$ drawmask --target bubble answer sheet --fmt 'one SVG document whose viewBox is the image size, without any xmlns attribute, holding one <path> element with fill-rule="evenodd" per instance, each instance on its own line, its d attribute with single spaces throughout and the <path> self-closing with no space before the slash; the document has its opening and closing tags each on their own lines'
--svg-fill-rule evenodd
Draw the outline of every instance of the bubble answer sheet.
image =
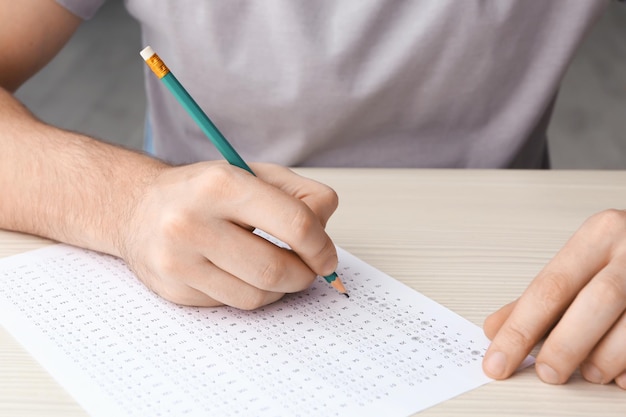
<svg viewBox="0 0 626 417">
<path fill-rule="evenodd" d="M 267 307 L 250 312 L 227 307 L 205 308 L 183 307 L 164 300 L 145 287 L 119 258 L 60 244 L 0 260 L 0 322 L 91 416 L 407 416 L 491 381 L 481 371 L 481 361 L 489 342 L 479 327 L 338 247 L 339 265 L 337 270 L 351 297 L 345 298 L 320 277 L 308 290 L 290 295 Z"/>
</svg>

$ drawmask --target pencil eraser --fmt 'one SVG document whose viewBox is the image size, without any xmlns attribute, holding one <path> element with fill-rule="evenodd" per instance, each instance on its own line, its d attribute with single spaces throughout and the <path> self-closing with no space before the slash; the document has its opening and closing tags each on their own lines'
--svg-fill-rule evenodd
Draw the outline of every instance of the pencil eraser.
<svg viewBox="0 0 626 417">
<path fill-rule="evenodd" d="M 151 47 L 150 46 L 146 46 L 140 53 L 141 57 L 145 60 L 147 60 L 152 56 L 155 54 L 155 53 Z"/>
</svg>

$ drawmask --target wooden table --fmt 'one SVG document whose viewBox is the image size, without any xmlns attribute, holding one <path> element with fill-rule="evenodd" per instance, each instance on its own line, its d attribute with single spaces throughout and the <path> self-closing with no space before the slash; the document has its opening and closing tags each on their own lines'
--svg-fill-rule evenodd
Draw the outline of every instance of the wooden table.
<svg viewBox="0 0 626 417">
<path fill-rule="evenodd" d="M 518 296 L 537 273 L 587 217 L 602 209 L 626 207 L 626 171 L 539 171 L 340 169 L 298 169 L 301 174 L 317 179 L 334 187 L 340 196 L 340 206 L 327 227 L 336 244 L 479 325 L 489 313 Z M 530 367 L 508 380 L 491 383 L 427 410 L 420 415 L 445 416 L 596 416 L 626 416 L 626 393 L 614 385 L 602 386 L 587 383 L 576 373 L 566 385 L 553 386 L 542 383 Z M 80 416 L 86 414 L 73 400 L 4 330 L 0 329 L 0 416 Z M 7 256 L 52 243 L 42 239 L 0 230 L 0 256 Z"/>
</svg>

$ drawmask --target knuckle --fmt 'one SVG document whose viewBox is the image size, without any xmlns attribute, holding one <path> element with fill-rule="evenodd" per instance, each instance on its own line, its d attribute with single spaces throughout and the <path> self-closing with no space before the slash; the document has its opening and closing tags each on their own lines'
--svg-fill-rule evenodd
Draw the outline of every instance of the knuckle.
<svg viewBox="0 0 626 417">
<path fill-rule="evenodd" d="M 595 296 L 602 305 L 618 305 L 623 304 L 626 299 L 626 283 L 623 276 L 615 271 L 606 270 L 603 274 L 602 279 L 598 279 L 595 285 L 597 286 L 595 289 Z"/>
<path fill-rule="evenodd" d="M 320 250 L 317 256 L 323 259 L 330 258 L 336 259 L 337 261 L 338 257 L 334 243 L 329 239 L 327 239 L 324 245 Z"/>
<path fill-rule="evenodd" d="M 618 232 L 622 232 L 626 231 L 626 211 L 622 210 L 614 209 L 608 209 L 596 214 L 591 218 L 595 225 L 602 232 L 606 234 L 608 233 L 612 234 Z"/>
<path fill-rule="evenodd" d="M 572 293 L 575 293 L 572 288 L 572 282 L 569 276 L 563 272 L 553 271 L 543 275 L 540 286 L 538 288 L 539 293 L 537 299 L 543 311 L 543 313 L 550 316 L 555 314 L 561 310 L 565 304 L 569 304 Z"/>
<path fill-rule="evenodd" d="M 258 284 L 259 288 L 266 290 L 270 290 L 274 288 L 281 280 L 282 276 L 282 272 L 285 268 L 284 263 L 279 257 L 274 259 L 269 259 L 265 264 L 258 277 L 259 281 Z"/>
<path fill-rule="evenodd" d="M 319 224 L 319 222 L 309 211 L 301 209 L 301 210 L 296 211 L 290 220 L 290 230 L 292 234 L 294 242 L 304 242 L 310 234 L 316 223 Z"/>
<path fill-rule="evenodd" d="M 501 333 L 499 344 L 506 346 L 511 347 L 517 350 L 521 347 L 529 348 L 533 346 L 535 342 L 531 332 L 526 327 L 518 325 L 509 326 L 506 331 Z"/>
<path fill-rule="evenodd" d="M 330 208 L 334 212 L 337 208 L 339 203 L 339 199 L 338 195 L 335 190 L 325 185 L 320 193 L 320 197 L 326 207 Z"/>
<path fill-rule="evenodd" d="M 249 311 L 257 309 L 267 304 L 266 299 L 265 292 L 260 290 L 252 291 L 247 294 L 243 296 L 237 301 L 237 305 L 232 306 L 240 309 Z"/>
<path fill-rule="evenodd" d="M 224 200 L 228 200 L 232 198 L 238 187 L 233 184 L 236 181 L 234 171 L 231 166 L 223 164 L 218 164 L 211 166 L 207 173 L 206 179 L 201 182 L 200 186 L 200 192 L 204 195 L 209 195 L 217 201 Z"/>
<path fill-rule="evenodd" d="M 565 364 L 575 362 L 579 362 L 578 360 L 581 352 L 573 348 L 572 344 L 565 340 L 550 339 L 545 342 L 540 354 L 541 360 L 548 363 L 558 372 L 559 364 Z"/>
</svg>

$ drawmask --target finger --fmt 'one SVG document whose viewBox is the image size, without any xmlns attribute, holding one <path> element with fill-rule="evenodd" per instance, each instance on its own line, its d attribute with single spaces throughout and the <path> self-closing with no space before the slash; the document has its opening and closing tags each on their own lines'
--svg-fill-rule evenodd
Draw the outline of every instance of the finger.
<svg viewBox="0 0 626 417">
<path fill-rule="evenodd" d="M 154 273 L 138 274 L 148 287 L 164 298 L 177 304 L 201 306 L 212 306 L 224 304 L 246 310 L 254 309 L 271 303 L 281 298 L 283 294 L 261 290 L 250 285 L 215 266 L 204 257 L 196 252 L 189 252 L 183 251 L 174 255 L 168 252 L 161 254 Z"/>
<path fill-rule="evenodd" d="M 515 307 L 518 300 L 516 300 L 505 305 L 495 312 L 488 316 L 485 320 L 483 327 L 485 334 L 490 340 L 493 339 Z"/>
<path fill-rule="evenodd" d="M 223 305 L 223 304 L 204 293 L 188 286 L 187 284 L 179 281 L 168 279 L 156 279 L 152 278 L 146 286 L 150 288 L 154 293 L 167 300 L 176 304 L 188 306 L 203 307 L 211 307 Z"/>
<path fill-rule="evenodd" d="M 186 262 L 179 256 L 170 256 L 164 255 L 159 257 L 159 262 L 148 268 L 146 264 L 137 265 L 135 262 L 129 262 L 129 266 L 134 273 L 144 284 L 149 289 L 164 299 L 177 304 L 182 305 L 204 307 L 210 307 L 224 304 L 204 293 L 188 286 L 186 283 L 180 280 L 180 276 L 186 276 L 190 269 L 191 262 Z"/>
<path fill-rule="evenodd" d="M 195 263 L 195 267 L 188 270 L 185 279 L 185 283 L 190 287 L 198 291 L 223 304 L 245 310 L 252 310 L 274 302 L 281 298 L 285 294 L 261 290 L 239 279 L 217 267 L 205 259 L 203 262 Z"/>
<path fill-rule="evenodd" d="M 502 307 L 498 310 L 487 317 L 484 323 L 484 330 L 485 334 L 488 338 L 492 340 L 495 336 L 511 313 L 514 309 L 518 301 L 516 300 Z M 550 327 L 547 332 L 548 333 L 554 327 Z"/>
<path fill-rule="evenodd" d="M 626 276 L 622 275 L 626 267 L 626 260 L 614 257 L 610 264 L 604 268 L 583 288 L 545 342 L 537 357 L 537 371 L 541 379 L 549 383 L 564 383 L 578 366 L 590 353 L 595 346 L 614 325 L 626 308 Z"/>
<path fill-rule="evenodd" d="M 310 269 L 294 252 L 281 248 L 249 231 L 229 222 L 221 222 L 210 230 L 199 234 L 201 239 L 196 246 L 204 256 L 219 268 L 257 288 L 268 291 L 282 293 L 295 292 L 300 291 L 310 286 L 317 274 Z"/>
<path fill-rule="evenodd" d="M 606 264 L 606 255 L 610 249 L 610 239 L 595 234 L 599 231 L 591 226 L 590 230 L 579 230 L 533 281 L 516 304 L 513 310 L 494 337 L 483 362 L 483 369 L 488 376 L 497 379 L 508 378 L 526 357 L 535 345 L 557 321 L 577 294 L 587 283 Z"/>
<path fill-rule="evenodd" d="M 314 212 L 324 228 L 328 220 L 335 211 L 338 205 L 338 197 L 335 191 L 326 185 L 311 179 L 302 176 L 285 167 L 269 164 L 254 164 L 255 170 L 261 179 L 302 201 Z"/>
<path fill-rule="evenodd" d="M 584 378 L 590 382 L 600 384 L 606 384 L 614 380 L 618 380 L 620 376 L 626 369 L 626 356 L 624 353 L 626 350 L 626 314 L 623 313 L 620 318 L 613 327 L 593 350 L 581 367 L 581 373 Z"/>
<path fill-rule="evenodd" d="M 259 179 L 253 178 L 248 181 L 256 181 L 253 188 L 254 192 L 248 193 L 238 203 L 235 210 L 231 203 L 223 209 L 222 216 L 236 223 L 259 228 L 289 245 L 298 255 L 317 275 L 328 275 L 333 272 L 337 264 L 337 256 L 335 247 L 317 216 L 305 203 L 267 183 Z"/>
<path fill-rule="evenodd" d="M 626 390 L 626 371 L 622 373 L 617 377 L 615 379 L 616 384 L 621 388 L 625 390 Z"/>
</svg>

